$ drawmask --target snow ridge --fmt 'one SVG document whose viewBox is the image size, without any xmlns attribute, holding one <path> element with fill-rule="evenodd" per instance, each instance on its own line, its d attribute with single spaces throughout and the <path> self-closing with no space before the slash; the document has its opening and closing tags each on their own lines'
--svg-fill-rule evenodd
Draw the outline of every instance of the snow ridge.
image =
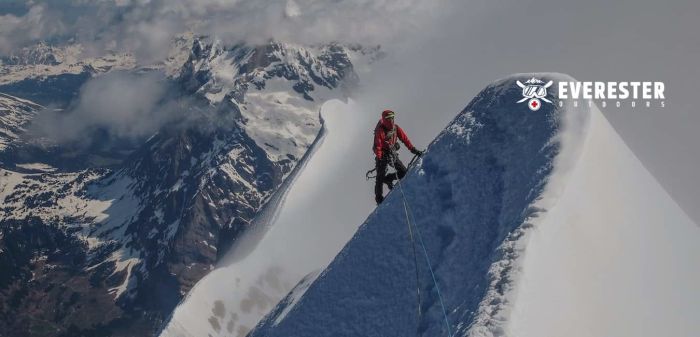
<svg viewBox="0 0 700 337">
<path fill-rule="evenodd" d="M 553 202 L 560 179 L 554 176 L 566 174 L 566 160 L 575 160 L 580 133 L 565 134 L 568 117 L 582 112 L 547 104 L 535 113 L 514 103 L 522 97 L 515 80 L 524 81 L 534 76 L 555 80 L 563 77 L 555 74 L 522 74 L 498 81 L 482 91 L 431 144 L 426 154 L 409 173 L 403 183 L 406 198 L 413 210 L 416 224 L 420 229 L 448 310 L 448 320 L 455 335 L 489 336 L 502 334 L 504 321 L 508 316 L 508 304 L 527 232 Z M 392 192 L 366 221 L 329 266 L 298 300 L 295 295 L 284 301 L 252 332 L 251 336 L 367 336 L 408 335 L 443 336 L 447 333 L 439 304 L 424 262 L 419 262 L 420 285 L 423 296 L 421 321 L 416 320 L 415 278 L 413 261 L 400 195 Z"/>
<path fill-rule="evenodd" d="M 533 204 L 528 208 L 527 213 L 522 225 L 511 232 L 497 249 L 497 255 L 501 257 L 493 263 L 489 269 L 488 274 L 490 281 L 488 289 L 477 310 L 477 314 L 465 335 L 476 337 L 490 337 L 507 335 L 506 328 L 515 291 L 515 285 L 521 273 L 522 258 L 528 241 L 528 234 L 546 217 L 547 211 L 555 205 L 565 187 L 569 175 L 579 158 L 588 128 L 590 111 L 586 107 L 576 108 L 569 102 L 565 102 L 561 108 L 559 130 L 548 145 L 556 143 L 565 150 L 559 152 L 553 161 L 551 174 L 546 179 L 546 186 Z M 546 73 L 548 78 L 558 81 L 573 81 L 570 76 L 554 73 Z M 524 83 L 540 84 L 545 82 L 535 77 L 532 77 Z M 515 76 L 522 76 L 526 77 L 530 74 L 516 74 Z"/>
</svg>

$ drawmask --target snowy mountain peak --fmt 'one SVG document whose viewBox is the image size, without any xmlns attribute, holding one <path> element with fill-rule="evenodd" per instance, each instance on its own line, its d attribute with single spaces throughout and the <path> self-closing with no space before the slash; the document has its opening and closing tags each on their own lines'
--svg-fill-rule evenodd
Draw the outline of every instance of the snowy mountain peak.
<svg viewBox="0 0 700 337">
<path fill-rule="evenodd" d="M 241 95 L 252 85 L 257 90 L 264 89 L 267 80 L 278 78 L 291 82 L 294 90 L 302 94 L 305 99 L 313 101 L 312 93 L 317 85 L 331 90 L 341 85 L 341 80 L 349 84 L 358 79 L 354 74 L 348 49 L 336 44 L 331 44 L 315 47 L 309 47 L 273 41 L 261 46 L 250 46 L 239 44 L 232 46 L 225 46 L 218 40 L 211 41 L 203 38 L 195 39 L 188 61 L 179 76 L 188 89 L 202 93 L 213 103 L 219 103 L 227 94 L 240 102 Z"/>
<path fill-rule="evenodd" d="M 512 98 L 519 96 L 521 91 L 515 82 L 525 77 L 517 76 L 496 83 L 483 90 L 447 127 L 428 147 L 426 154 L 367 220 L 328 267 L 302 295 L 295 293 L 294 300 L 285 300 L 253 331 L 252 336 L 352 336 L 413 335 L 438 336 L 448 333 L 440 302 L 420 246 L 416 246 L 419 276 L 417 281 L 403 202 L 407 203 L 414 236 L 419 231 L 445 302 L 450 329 L 456 335 L 464 335 L 480 316 L 481 308 L 489 307 L 488 314 L 496 316 L 503 312 L 502 301 L 511 281 L 510 272 L 519 253 L 519 240 L 543 212 L 537 202 L 542 199 L 560 153 L 565 150 L 561 133 L 567 113 L 552 104 L 535 114 L 512 104 Z M 421 318 L 416 317 L 416 286 L 422 294 Z"/>
<path fill-rule="evenodd" d="M 136 67 L 136 62 L 133 56 L 127 53 L 107 53 L 101 56 L 91 57 L 83 55 L 83 46 L 76 44 L 57 47 L 41 43 L 31 47 L 23 48 L 19 53 L 0 59 L 0 85 L 13 85 L 22 86 L 24 81 L 54 77 L 65 75 L 75 75 L 85 73 L 91 74 L 102 73 L 114 70 L 128 70 Z"/>
<path fill-rule="evenodd" d="M 19 52 L 2 58 L 0 64 L 9 65 L 57 65 L 68 60 L 74 61 L 80 52 L 80 48 L 76 46 L 77 47 L 63 49 L 54 47 L 42 42 L 40 42 L 34 46 L 22 48 Z"/>
<path fill-rule="evenodd" d="M 305 278 L 248 336 L 494 336 L 545 336 L 574 335 L 659 336 L 666 329 L 647 317 L 674 322 L 673 333 L 690 337 L 699 327 L 696 320 L 678 312 L 697 312 L 700 308 L 696 289 L 700 276 L 689 265 L 700 258 L 700 251 L 696 244 L 700 230 L 663 190 L 622 141 L 597 108 L 549 105 L 534 113 L 513 104 L 521 94 L 517 83 L 534 75 L 522 73 L 494 83 L 478 94 L 431 144 L 425 155 L 368 218 L 331 264 L 312 282 Z M 571 81 L 568 76 L 553 74 L 533 74 L 538 78 L 555 81 Z M 669 287 L 683 297 L 667 296 Z M 624 207 L 611 207 L 624 197 Z M 660 312 L 658 306 L 675 310 Z"/>
<path fill-rule="evenodd" d="M 258 46 L 238 45 L 226 46 L 219 41 L 199 38 L 194 41 L 189 58 L 182 69 L 179 79 L 185 89 L 208 100 L 214 106 L 229 105 L 240 118 L 241 125 L 258 146 L 264 149 L 273 161 L 280 162 L 301 158 L 320 130 L 319 107 L 324 101 L 334 98 L 345 98 L 358 81 L 351 58 L 362 49 L 350 49 L 334 43 L 320 46 L 304 46 L 274 41 Z"/>
</svg>

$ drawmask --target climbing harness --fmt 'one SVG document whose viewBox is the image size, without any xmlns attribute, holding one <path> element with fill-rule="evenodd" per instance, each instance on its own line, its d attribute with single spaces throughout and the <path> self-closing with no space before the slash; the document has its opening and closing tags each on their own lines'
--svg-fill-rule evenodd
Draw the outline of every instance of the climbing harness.
<svg viewBox="0 0 700 337">
<path fill-rule="evenodd" d="M 372 175 L 372 173 L 376 172 L 376 167 L 366 172 L 366 180 L 368 180 L 376 178 L 376 174 Z M 419 156 L 418 154 L 415 154 L 411 160 L 406 167 L 407 171 L 409 170 L 412 165 Z M 395 169 L 394 164 L 395 166 L 394 155 L 392 152 L 392 157 L 391 166 Z"/>
<path fill-rule="evenodd" d="M 419 229 L 417 226 L 413 213 L 408 203 L 401 183 L 401 178 L 398 182 L 399 189 L 401 193 L 406 220 L 413 249 L 414 261 L 416 273 L 416 279 L 418 298 L 418 322 L 420 322 L 422 316 L 421 307 L 422 300 L 421 300 L 419 276 L 419 272 L 415 244 L 412 227 L 414 228 L 417 235 L 429 270 L 440 302 L 448 335 L 448 337 L 452 337 L 452 335 L 446 309 L 432 266 L 430 259 Z M 418 156 L 416 154 L 407 166 L 410 167 Z M 413 227 L 411 224 L 411 217 L 413 220 Z"/>
</svg>

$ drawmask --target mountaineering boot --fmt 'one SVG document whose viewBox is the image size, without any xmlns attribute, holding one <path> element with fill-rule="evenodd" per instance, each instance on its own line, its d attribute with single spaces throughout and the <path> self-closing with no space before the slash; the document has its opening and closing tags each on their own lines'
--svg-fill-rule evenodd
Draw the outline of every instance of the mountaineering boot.
<svg viewBox="0 0 700 337">
<path fill-rule="evenodd" d="M 380 196 L 376 196 L 375 199 L 377 205 L 381 204 L 383 202 L 384 198 L 383 196 L 379 195 Z"/>
<path fill-rule="evenodd" d="M 399 179 L 397 172 L 391 172 L 393 173 L 386 174 L 384 177 L 384 182 L 390 190 L 392 190 L 394 186 L 394 182 Z"/>
</svg>

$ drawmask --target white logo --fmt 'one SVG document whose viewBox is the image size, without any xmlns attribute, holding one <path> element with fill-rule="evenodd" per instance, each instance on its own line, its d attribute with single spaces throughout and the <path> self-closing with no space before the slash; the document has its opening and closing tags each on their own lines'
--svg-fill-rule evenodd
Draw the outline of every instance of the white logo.
<svg viewBox="0 0 700 337">
<path fill-rule="evenodd" d="M 548 103 L 553 104 L 553 102 L 546 98 L 547 94 L 547 90 L 553 83 L 553 81 L 550 81 L 545 84 L 540 80 L 533 77 L 525 82 L 525 84 L 519 81 L 516 81 L 517 85 L 523 89 L 522 92 L 523 98 L 516 103 L 521 103 L 527 100 L 528 102 L 528 106 L 532 111 L 536 111 L 540 109 L 541 103 L 540 99 Z"/>
</svg>

